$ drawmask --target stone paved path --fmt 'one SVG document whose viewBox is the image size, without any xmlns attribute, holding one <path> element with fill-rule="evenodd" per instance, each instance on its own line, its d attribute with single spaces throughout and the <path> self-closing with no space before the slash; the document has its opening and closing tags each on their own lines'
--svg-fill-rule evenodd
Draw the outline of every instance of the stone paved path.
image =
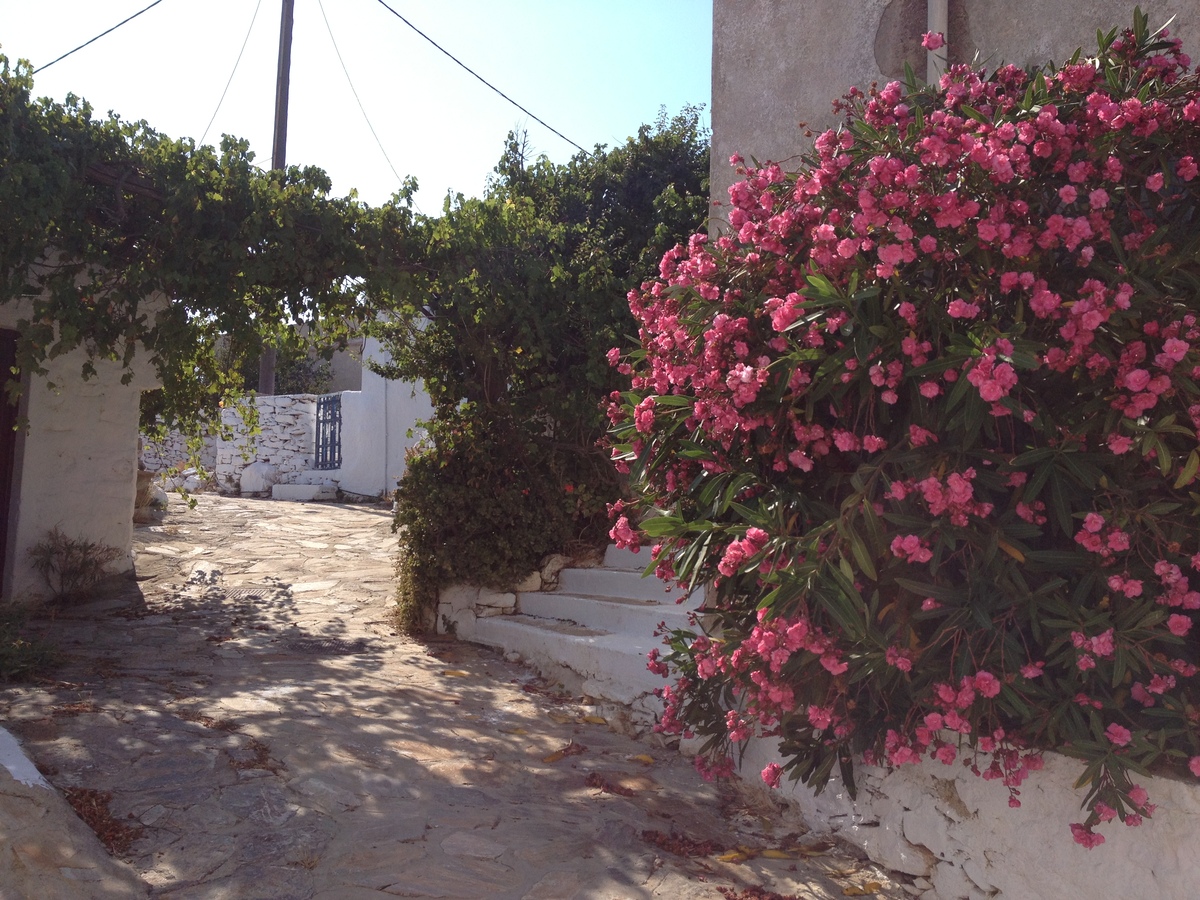
<svg viewBox="0 0 1200 900">
<path fill-rule="evenodd" d="M 369 507 L 287 503 L 201 495 L 193 511 L 174 501 L 165 523 L 136 531 L 138 584 L 39 624 L 65 651 L 64 665 L 46 682 L 0 690 L 0 719 L 57 789 L 108 792 L 106 837 L 127 844 L 117 853 L 147 885 L 144 891 L 111 880 L 68 887 L 63 897 L 276 898 L 694 898 L 843 897 L 865 886 L 879 897 L 905 897 L 902 886 L 842 849 L 793 832 L 748 792 L 723 791 L 700 780 L 681 756 L 650 739 L 636 741 L 615 732 L 577 698 L 563 698 L 529 671 L 478 647 L 413 641 L 396 635 L 388 622 L 394 548 L 389 512 Z M 756 850 L 747 860 L 716 853 L 681 857 L 684 839 Z M 0 898 L 19 897 L 6 882 L 0 855 Z M 674 836 L 672 847 L 659 846 L 654 835 Z M 105 794 L 86 794 L 103 808 Z"/>
</svg>

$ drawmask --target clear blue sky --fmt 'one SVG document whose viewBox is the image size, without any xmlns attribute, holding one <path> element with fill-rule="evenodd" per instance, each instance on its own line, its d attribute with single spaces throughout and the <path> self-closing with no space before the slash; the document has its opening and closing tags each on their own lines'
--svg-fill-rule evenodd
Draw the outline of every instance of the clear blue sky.
<svg viewBox="0 0 1200 900">
<path fill-rule="evenodd" d="M 470 76 L 374 0 L 296 0 L 287 162 L 321 166 L 331 175 L 337 195 L 356 189 L 367 203 L 383 203 L 399 185 L 364 118 L 333 47 L 335 41 L 363 107 L 397 173 L 420 180 L 419 206 L 427 213 L 438 213 L 446 191 L 480 194 L 512 128 L 527 128 L 533 149 L 561 163 L 577 150 Z M 709 105 L 713 0 L 389 0 L 389 5 L 496 87 L 582 147 L 620 143 L 665 106 L 671 115 L 690 102 Z M 169 136 L 202 138 L 249 32 L 245 52 L 204 142 L 216 144 L 224 132 L 248 139 L 260 165 L 269 166 L 282 0 L 164 0 L 143 15 L 35 76 L 35 93 L 61 100 L 70 91 L 89 100 L 101 116 L 111 109 L 126 119 L 142 119 Z M 0 53 L 41 66 L 148 5 L 152 0 L 0 0 Z"/>
</svg>

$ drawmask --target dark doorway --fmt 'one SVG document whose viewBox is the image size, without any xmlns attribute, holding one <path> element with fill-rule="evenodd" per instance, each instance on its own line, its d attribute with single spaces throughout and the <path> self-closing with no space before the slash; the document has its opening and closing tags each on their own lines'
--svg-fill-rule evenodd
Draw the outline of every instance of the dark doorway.
<svg viewBox="0 0 1200 900">
<path fill-rule="evenodd" d="M 17 445 L 18 404 L 10 395 L 9 390 L 14 381 L 19 383 L 19 374 L 15 372 L 17 343 L 20 335 L 15 331 L 0 329 L 0 585 L 3 585 L 8 568 L 8 538 L 14 467 Z"/>
</svg>

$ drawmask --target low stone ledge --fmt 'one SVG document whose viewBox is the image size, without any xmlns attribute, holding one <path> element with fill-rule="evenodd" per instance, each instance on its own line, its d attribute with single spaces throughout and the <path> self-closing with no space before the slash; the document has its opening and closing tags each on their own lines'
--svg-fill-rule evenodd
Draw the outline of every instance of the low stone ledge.
<svg viewBox="0 0 1200 900">
<path fill-rule="evenodd" d="M 308 501 L 328 501 L 337 499 L 337 487 L 329 484 L 289 484 L 276 484 L 271 487 L 272 499 L 307 502 Z"/>
</svg>

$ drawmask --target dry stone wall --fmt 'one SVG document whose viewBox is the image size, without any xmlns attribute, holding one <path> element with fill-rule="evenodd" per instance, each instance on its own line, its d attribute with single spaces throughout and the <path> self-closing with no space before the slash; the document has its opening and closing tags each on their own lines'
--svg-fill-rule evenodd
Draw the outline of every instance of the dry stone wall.
<svg viewBox="0 0 1200 900">
<path fill-rule="evenodd" d="M 309 394 L 255 397 L 260 433 L 252 438 L 238 411 L 232 408 L 223 409 L 222 424 L 232 429 L 233 437 L 228 440 L 221 439 L 216 442 L 214 472 L 219 490 L 228 493 L 239 493 L 243 470 L 255 463 L 263 463 L 275 469 L 274 482 L 282 484 L 295 483 L 312 468 L 315 449 L 315 428 L 317 396 Z"/>
<path fill-rule="evenodd" d="M 171 432 L 161 440 L 151 440 L 143 437 L 141 449 L 142 467 L 147 471 L 158 473 L 173 469 L 180 470 L 193 466 L 189 454 L 186 437 L 178 432 Z M 216 453 L 215 438 L 211 438 L 202 445 L 200 456 L 200 463 L 203 468 L 210 471 L 214 468 L 216 461 Z"/>
<path fill-rule="evenodd" d="M 263 473 L 267 473 L 264 486 L 249 488 L 253 490 L 269 490 L 273 484 L 312 484 L 314 477 L 332 483 L 324 474 L 311 472 L 315 451 L 316 394 L 300 394 L 258 397 L 253 400 L 257 409 L 259 434 L 251 436 L 240 413 L 233 407 L 222 410 L 222 423 L 232 434 L 227 440 L 215 434 L 207 438 L 200 455 L 202 467 L 214 475 L 218 489 L 224 493 L 241 493 L 244 472 L 250 468 L 255 476 L 254 485 L 262 484 Z M 177 433 L 172 433 L 161 442 L 143 440 L 142 462 L 146 470 L 156 472 L 193 465 L 188 455 L 186 438 Z"/>
</svg>

